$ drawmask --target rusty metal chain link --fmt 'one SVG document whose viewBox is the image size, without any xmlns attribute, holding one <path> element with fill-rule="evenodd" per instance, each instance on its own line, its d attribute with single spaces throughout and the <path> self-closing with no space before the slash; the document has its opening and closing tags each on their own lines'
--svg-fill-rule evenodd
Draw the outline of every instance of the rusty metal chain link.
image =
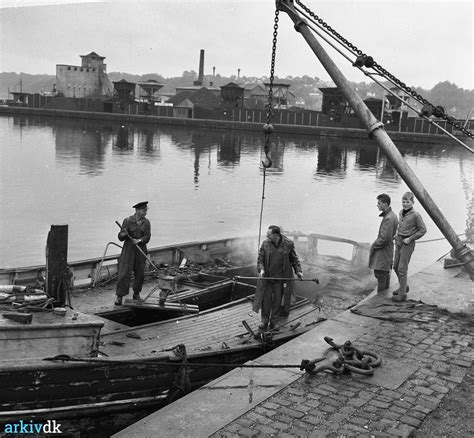
<svg viewBox="0 0 474 438">
<path fill-rule="evenodd" d="M 445 113 L 443 108 L 435 105 L 430 102 L 392 74 L 375 61 L 373 61 L 372 67 L 384 76 L 388 78 L 407 93 L 427 107 L 435 116 L 444 120 L 455 128 L 461 131 L 465 135 L 471 138 L 474 138 L 474 134 L 473 133 L 456 122 L 454 118 L 446 114 Z M 329 32 L 354 53 L 358 56 L 363 56 L 368 58 L 368 56 L 341 35 L 317 15 L 313 12 L 299 0 L 294 0 L 298 5 L 319 24 Z"/>
</svg>

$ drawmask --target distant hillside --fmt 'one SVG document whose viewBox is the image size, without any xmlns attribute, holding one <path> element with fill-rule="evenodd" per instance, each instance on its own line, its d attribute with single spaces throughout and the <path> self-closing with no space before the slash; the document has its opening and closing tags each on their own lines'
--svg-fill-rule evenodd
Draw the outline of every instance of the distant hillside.
<svg viewBox="0 0 474 438">
<path fill-rule="evenodd" d="M 466 117 L 469 112 L 474 106 L 474 90 L 465 90 L 450 82 L 446 81 L 436 84 L 430 91 L 419 88 L 414 88 L 416 92 L 434 104 L 443 106 L 449 115 L 462 119 Z M 22 73 L 0 73 L 0 99 L 11 98 L 9 91 L 20 91 L 20 79 L 22 91 L 32 93 L 52 90 L 55 79 L 55 75 L 33 75 Z M 318 88 L 323 87 L 334 86 L 334 84 L 325 82 L 316 77 L 305 76 L 301 77 L 289 77 L 283 78 L 275 77 L 275 81 L 282 81 L 291 84 L 290 90 L 301 105 L 309 109 L 319 110 L 321 106 L 321 95 Z M 197 78 L 197 73 L 192 70 L 183 72 L 182 77 L 165 78 L 157 73 L 150 73 L 142 75 L 135 75 L 118 72 L 112 72 L 107 74 L 112 82 L 124 79 L 131 82 L 142 82 L 152 79 L 164 84 L 161 91 L 165 94 L 174 94 L 176 87 L 191 86 Z M 208 85 L 212 82 L 216 88 L 231 82 L 246 83 L 268 82 L 268 77 L 224 77 L 217 74 L 215 77 L 209 76 L 204 77 L 204 83 Z M 381 98 L 384 91 L 375 83 L 352 83 L 363 99 L 370 96 Z"/>
<path fill-rule="evenodd" d="M 48 91 L 52 90 L 55 79 L 55 75 L 33 75 L 22 73 L 19 74 L 15 73 L 0 73 L 0 98 L 2 99 L 11 98 L 11 94 L 9 97 L 9 91 L 21 91 L 29 93 L 34 93 L 42 91 Z"/>
</svg>

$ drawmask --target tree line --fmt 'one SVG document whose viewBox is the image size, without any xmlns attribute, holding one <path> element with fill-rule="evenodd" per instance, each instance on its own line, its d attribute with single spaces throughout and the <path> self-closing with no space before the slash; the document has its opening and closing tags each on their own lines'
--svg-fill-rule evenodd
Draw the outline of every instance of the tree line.
<svg viewBox="0 0 474 438">
<path fill-rule="evenodd" d="M 441 105 L 449 115 L 459 119 L 465 119 L 474 106 L 474 90 L 463 89 L 448 81 L 438 82 L 432 89 L 424 89 L 420 87 L 412 87 L 417 93 L 435 105 Z M 289 89 L 293 95 L 297 105 L 309 109 L 320 110 L 322 97 L 319 88 L 335 86 L 333 83 L 323 81 L 317 77 L 312 77 L 305 75 L 301 77 L 275 77 L 275 82 L 283 82 L 290 85 Z M 42 91 L 52 91 L 56 76 L 50 75 L 34 75 L 22 73 L 8 73 L 2 72 L 0 76 L 0 99 L 10 99 L 9 91 L 20 91 L 20 82 L 23 92 L 38 93 Z M 112 82 L 124 79 L 131 82 L 140 82 L 152 79 L 164 84 L 161 93 L 172 95 L 177 87 L 190 86 L 197 78 L 197 73 L 192 70 L 183 72 L 182 76 L 167 78 L 155 73 L 140 75 L 134 75 L 126 73 L 112 72 L 107 74 Z M 218 74 L 214 76 L 208 74 L 204 79 L 204 86 L 211 86 L 219 87 L 233 81 L 241 85 L 247 83 L 269 83 L 269 77 L 235 76 L 226 77 Z M 360 82 L 362 83 L 351 83 L 363 99 L 370 97 L 382 98 L 385 91 L 375 83 Z M 384 85 L 392 87 L 387 81 Z M 419 104 L 414 106 L 421 109 Z"/>
</svg>

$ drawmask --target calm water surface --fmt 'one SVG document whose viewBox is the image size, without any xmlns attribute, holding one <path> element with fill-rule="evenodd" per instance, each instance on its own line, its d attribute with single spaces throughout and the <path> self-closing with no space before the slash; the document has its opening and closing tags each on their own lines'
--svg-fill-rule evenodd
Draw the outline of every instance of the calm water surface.
<svg viewBox="0 0 474 438">
<path fill-rule="evenodd" d="M 45 243 L 51 224 L 69 224 L 69 261 L 101 256 L 108 241 L 117 242 L 118 226 L 114 223 L 133 213 L 132 205 L 141 200 L 149 200 L 148 216 L 152 225 L 151 247 L 193 241 L 240 235 L 257 234 L 262 196 L 262 171 L 260 165 L 263 134 L 250 132 L 196 129 L 83 121 L 68 121 L 43 118 L 2 116 L 0 120 L 0 206 L 0 268 L 45 264 Z M 392 198 L 392 204 L 397 213 L 401 206 L 401 196 L 408 188 L 376 146 L 368 140 L 334 139 L 274 133 L 271 153 L 274 164 L 267 172 L 263 219 L 263 227 L 275 222 L 288 230 L 323 233 L 368 242 L 376 237 L 380 220 L 376 206 L 376 195 L 386 191 Z M 407 160 L 457 233 L 465 233 L 472 200 L 473 158 L 463 149 L 447 139 L 445 145 L 397 144 Z M 445 241 L 417 245 L 412 272 L 433 262 L 451 248 Z M 422 240 L 440 238 L 441 234 L 419 204 L 415 204 L 428 225 L 428 233 Z"/>
</svg>

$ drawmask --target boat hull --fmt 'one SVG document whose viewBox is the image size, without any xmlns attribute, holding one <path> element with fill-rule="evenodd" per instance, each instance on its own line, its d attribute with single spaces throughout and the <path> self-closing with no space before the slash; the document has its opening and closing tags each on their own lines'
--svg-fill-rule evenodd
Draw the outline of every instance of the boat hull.
<svg viewBox="0 0 474 438">
<path fill-rule="evenodd" d="M 293 303 L 289 320 L 284 320 L 279 332 L 256 337 L 260 317 L 252 311 L 252 298 L 255 288 L 252 279 L 245 283 L 221 277 L 254 275 L 256 250 L 258 241 L 253 237 L 193 243 L 150 250 L 150 256 L 157 266 L 178 266 L 185 257 L 189 263 L 211 263 L 213 278 L 207 277 L 205 286 L 192 289 L 185 279 L 177 297 L 172 294 L 167 297 L 170 302 L 199 306 L 199 314 L 163 314 L 164 310 L 148 305 L 116 308 L 111 306 L 100 312 L 93 312 L 98 319 L 116 324 L 102 329 L 96 351 L 99 357 L 75 357 L 78 361 L 60 360 L 48 361 L 37 359 L 12 361 L 0 365 L 0 425 L 21 421 L 44 422 L 50 420 L 60 420 L 66 431 L 81 436 L 107 436 L 190 391 L 206 383 L 311 329 L 322 320 L 304 293 L 314 294 L 315 282 L 297 282 L 297 301 Z M 367 266 L 368 246 L 348 240 L 313 234 L 291 233 L 297 252 L 302 260 L 305 272 L 325 272 L 338 263 L 345 279 L 351 271 L 358 273 L 359 265 Z M 102 278 L 103 271 L 112 272 L 117 262 L 118 256 L 107 256 L 69 264 L 74 272 L 75 288 L 81 283 L 90 286 L 95 278 Z M 0 284 L 27 284 L 35 279 L 44 267 L 35 267 L 0 271 Z M 343 259 L 338 249 L 330 264 L 323 254 L 323 241 L 347 246 L 347 255 Z M 187 354 L 176 357 L 174 348 L 180 344 L 185 345 Z M 95 301 L 86 292 L 88 306 Z M 320 288 L 330 289 L 333 280 Z M 161 311 L 164 320 L 157 320 Z M 101 295 L 106 288 L 100 288 Z"/>
</svg>

